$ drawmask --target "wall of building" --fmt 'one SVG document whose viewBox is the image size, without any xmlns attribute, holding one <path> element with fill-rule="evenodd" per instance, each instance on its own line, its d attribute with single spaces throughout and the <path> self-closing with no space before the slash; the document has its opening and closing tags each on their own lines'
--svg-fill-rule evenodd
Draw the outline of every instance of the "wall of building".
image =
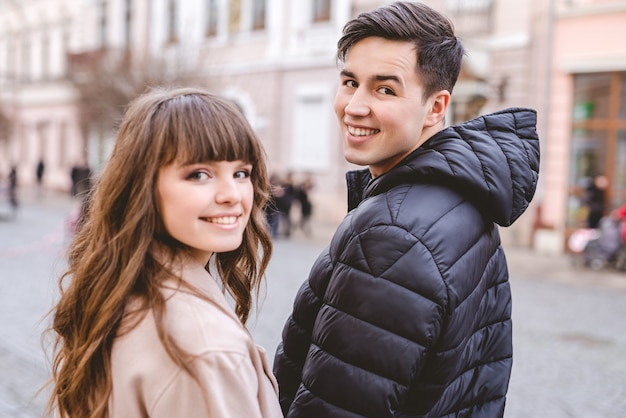
<svg viewBox="0 0 626 418">
<path fill-rule="evenodd" d="M 542 163 L 543 192 L 542 223 L 548 228 L 541 233 L 542 239 L 535 244 L 539 250 L 549 252 L 564 252 L 566 236 L 565 219 L 568 196 L 568 178 L 570 159 L 570 145 L 572 126 L 573 98 L 573 74 L 588 72 L 626 71 L 626 45 L 623 41 L 626 35 L 626 1 L 604 1 L 602 2 L 584 2 L 580 4 L 559 3 L 555 11 L 553 54 L 551 64 L 550 91 L 550 101 L 547 140 L 543 150 Z"/>
</svg>

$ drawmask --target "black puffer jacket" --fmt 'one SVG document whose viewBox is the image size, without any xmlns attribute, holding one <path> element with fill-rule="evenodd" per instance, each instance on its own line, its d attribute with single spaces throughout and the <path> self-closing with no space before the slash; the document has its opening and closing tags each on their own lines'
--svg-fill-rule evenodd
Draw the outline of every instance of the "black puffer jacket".
<svg viewBox="0 0 626 418">
<path fill-rule="evenodd" d="M 277 350 L 274 369 L 279 383 L 282 407 L 287 417 L 502 417 L 512 364 L 511 298 L 507 267 L 496 223 L 508 227 L 525 211 L 535 192 L 539 166 L 539 144 L 536 132 L 536 113 L 532 110 L 515 108 L 487 115 L 439 132 L 390 171 L 370 182 L 367 170 L 348 173 L 350 211 L 337 230 L 328 248 L 320 255 L 296 298 L 293 313 L 284 327 L 283 342 Z"/>
</svg>

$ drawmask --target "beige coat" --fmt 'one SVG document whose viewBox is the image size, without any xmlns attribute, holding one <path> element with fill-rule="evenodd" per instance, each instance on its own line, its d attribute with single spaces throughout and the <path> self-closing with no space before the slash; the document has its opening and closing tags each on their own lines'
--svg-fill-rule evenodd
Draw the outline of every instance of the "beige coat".
<svg viewBox="0 0 626 418">
<path fill-rule="evenodd" d="M 197 417 L 270 418 L 283 417 L 278 403 L 276 382 L 267 364 L 264 350 L 254 344 L 250 335 L 234 313 L 214 279 L 198 264 L 185 265 L 183 273 L 185 280 L 200 290 L 213 301 L 208 302 L 184 290 L 174 289 L 173 285 L 164 290 L 167 299 L 166 306 L 165 326 L 182 348 L 197 357 L 193 364 L 200 377 L 204 391 L 189 374 L 176 365 L 168 355 L 159 340 L 152 314 L 147 314 L 135 328 L 115 340 L 112 352 L 112 369 L 113 391 L 109 404 L 110 417 L 192 418 Z M 204 399 L 209 403 L 207 410 Z"/>
</svg>

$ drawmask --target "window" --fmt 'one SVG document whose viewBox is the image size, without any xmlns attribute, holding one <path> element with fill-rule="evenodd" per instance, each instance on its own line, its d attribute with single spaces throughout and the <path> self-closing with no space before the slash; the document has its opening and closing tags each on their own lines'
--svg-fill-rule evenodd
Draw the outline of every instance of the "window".
<svg viewBox="0 0 626 418">
<path fill-rule="evenodd" d="M 99 30 L 100 40 L 100 45 L 103 49 L 107 43 L 108 20 L 107 19 L 107 1 L 103 0 L 100 4 L 100 26 Z"/>
<path fill-rule="evenodd" d="M 618 131 L 617 142 L 615 167 L 612 179 L 612 187 L 614 192 L 611 207 L 618 207 L 626 203 L 626 129 Z M 624 105 L 623 101 L 621 105 Z"/>
<path fill-rule="evenodd" d="M 132 0 L 126 0 L 125 5 L 125 45 L 129 48 L 131 43 L 132 25 Z"/>
<path fill-rule="evenodd" d="M 50 34 L 47 32 L 43 32 L 41 40 L 41 78 L 45 80 L 46 79 L 50 78 L 51 59 L 50 54 Z"/>
<path fill-rule="evenodd" d="M 236 34 L 240 32 L 241 12 L 241 0 L 229 0 L 228 30 L 229 34 Z"/>
<path fill-rule="evenodd" d="M 294 111 L 294 122 L 292 160 L 293 166 L 305 171 L 309 170 L 314 171 L 327 169 L 329 164 L 331 128 L 333 120 L 329 113 L 332 101 L 332 94 L 324 93 L 325 87 L 310 86 L 301 90 L 297 95 Z M 317 121 L 311 125 L 311 120 Z"/>
<path fill-rule="evenodd" d="M 205 20 L 205 24 L 206 30 L 205 32 L 207 37 L 213 37 L 217 35 L 218 13 L 218 0 L 206 0 Z"/>
<path fill-rule="evenodd" d="M 330 20 L 331 12 L 330 13 L 331 5 L 331 0 L 313 0 L 313 22 L 325 22 Z"/>
<path fill-rule="evenodd" d="M 31 41 L 24 36 L 22 39 L 22 64 L 21 68 L 22 76 L 23 81 L 30 81 L 32 68 L 31 67 Z"/>
<path fill-rule="evenodd" d="M 609 117 L 610 92 L 611 84 L 611 73 L 598 73 L 596 74 L 586 74 L 576 76 L 575 80 L 576 86 L 574 96 L 574 111 L 573 118 L 577 121 L 582 121 L 594 119 L 605 119 Z"/>
<path fill-rule="evenodd" d="M 448 10 L 451 12 L 469 12 L 486 10 L 490 8 L 492 4 L 492 0 L 448 0 Z"/>
<path fill-rule="evenodd" d="M 177 29 L 177 2 L 174 0 L 169 0 L 168 5 L 168 20 L 167 24 L 168 32 L 167 43 L 174 43 L 178 42 Z"/>
<path fill-rule="evenodd" d="M 574 76 L 573 119 L 570 164 L 569 187 L 569 210 L 567 216 L 567 226 L 576 227 L 580 221 L 580 199 L 583 194 L 584 188 L 596 175 L 605 174 L 609 179 L 609 186 L 606 199 L 609 210 L 626 203 L 626 73 L 611 72 L 607 73 L 598 73 L 578 74 Z"/>
<path fill-rule="evenodd" d="M 266 23 L 266 0 L 254 0 L 253 3 L 252 30 L 261 30 L 265 29 Z"/>
</svg>

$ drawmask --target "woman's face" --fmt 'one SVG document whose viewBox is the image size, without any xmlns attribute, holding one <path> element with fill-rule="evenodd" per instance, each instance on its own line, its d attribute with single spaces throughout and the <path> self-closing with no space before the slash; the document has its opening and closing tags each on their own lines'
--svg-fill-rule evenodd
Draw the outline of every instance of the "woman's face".
<svg viewBox="0 0 626 418">
<path fill-rule="evenodd" d="M 247 225 L 253 205 L 254 191 L 251 179 L 252 165 L 239 161 L 219 161 L 200 164 L 182 165 L 175 163 L 163 167 L 159 170 L 157 182 L 157 197 L 165 228 L 172 237 L 190 248 L 199 262 L 205 265 L 213 253 L 233 251 L 241 245 L 244 230 Z"/>
</svg>

